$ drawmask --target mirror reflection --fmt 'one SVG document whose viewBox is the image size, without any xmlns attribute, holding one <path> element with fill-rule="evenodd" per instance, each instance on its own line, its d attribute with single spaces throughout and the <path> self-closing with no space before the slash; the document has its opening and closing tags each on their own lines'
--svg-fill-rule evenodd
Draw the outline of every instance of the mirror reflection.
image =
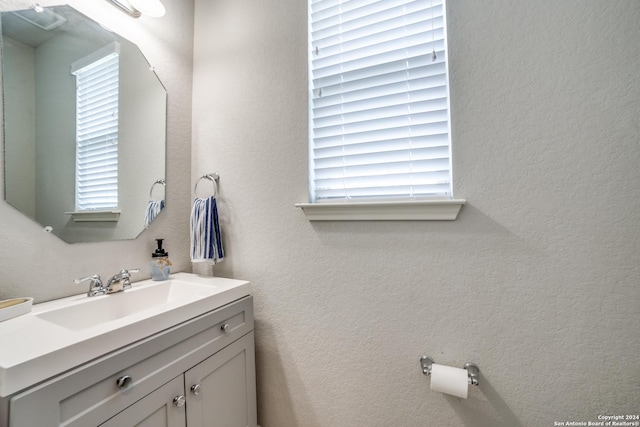
<svg viewBox="0 0 640 427">
<path fill-rule="evenodd" d="M 103 27 L 69 6 L 1 12 L 2 40 L 2 73 L 4 108 L 4 145 L 5 201 L 68 243 L 133 239 L 164 209 L 165 188 L 166 91 L 137 46 Z"/>
</svg>

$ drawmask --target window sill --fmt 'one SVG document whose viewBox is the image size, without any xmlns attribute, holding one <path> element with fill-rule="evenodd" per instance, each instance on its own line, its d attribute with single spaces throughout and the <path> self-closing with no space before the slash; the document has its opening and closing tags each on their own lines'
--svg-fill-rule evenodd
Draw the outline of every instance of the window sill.
<svg viewBox="0 0 640 427">
<path fill-rule="evenodd" d="M 119 218 L 121 211 L 117 210 L 111 210 L 109 211 L 87 211 L 65 212 L 65 214 L 71 215 L 73 222 L 117 222 Z"/>
<path fill-rule="evenodd" d="M 452 221 L 456 219 L 462 206 L 467 202 L 463 199 L 454 199 L 452 200 L 432 200 L 397 202 L 353 202 L 331 203 L 301 203 L 294 205 L 303 210 L 309 221 L 367 221 L 371 220 L 394 221 Z"/>
</svg>

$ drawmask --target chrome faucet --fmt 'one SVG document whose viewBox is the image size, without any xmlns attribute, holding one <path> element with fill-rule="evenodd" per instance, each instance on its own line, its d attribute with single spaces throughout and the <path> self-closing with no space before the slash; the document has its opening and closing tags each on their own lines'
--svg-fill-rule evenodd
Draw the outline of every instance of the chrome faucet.
<svg viewBox="0 0 640 427">
<path fill-rule="evenodd" d="M 104 288 L 100 277 L 98 274 L 94 274 L 94 275 L 76 279 L 74 281 L 75 284 L 79 284 L 86 281 L 90 280 L 90 286 L 86 296 L 91 297 L 105 294 L 105 288 Z"/>
<path fill-rule="evenodd" d="M 110 278 L 107 282 L 105 289 L 106 293 L 109 294 L 119 292 L 131 288 L 130 277 L 130 273 L 138 273 L 141 269 L 137 268 L 128 270 L 124 269 Z"/>
<path fill-rule="evenodd" d="M 130 278 L 130 273 L 137 273 L 141 270 L 137 268 L 128 270 L 123 269 L 108 280 L 106 286 L 103 283 L 99 275 L 96 274 L 82 278 L 75 279 L 74 283 L 79 284 L 86 281 L 90 281 L 90 286 L 86 296 L 90 297 L 114 293 L 122 291 L 131 287 Z"/>
</svg>

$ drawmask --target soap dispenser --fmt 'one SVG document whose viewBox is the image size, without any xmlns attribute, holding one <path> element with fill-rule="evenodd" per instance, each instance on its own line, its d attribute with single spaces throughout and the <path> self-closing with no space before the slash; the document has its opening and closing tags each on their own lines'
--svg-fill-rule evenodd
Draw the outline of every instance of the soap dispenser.
<svg viewBox="0 0 640 427">
<path fill-rule="evenodd" d="M 168 254 L 162 247 L 163 239 L 156 239 L 157 243 L 157 249 L 152 253 L 151 270 L 151 276 L 152 280 L 157 281 L 168 280 L 170 273 L 170 267 L 172 264 L 168 258 Z"/>
</svg>

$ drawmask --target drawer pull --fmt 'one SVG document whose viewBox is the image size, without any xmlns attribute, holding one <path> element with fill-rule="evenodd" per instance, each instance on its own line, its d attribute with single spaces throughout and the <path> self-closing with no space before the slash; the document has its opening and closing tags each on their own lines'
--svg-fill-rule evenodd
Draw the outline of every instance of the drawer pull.
<svg viewBox="0 0 640 427">
<path fill-rule="evenodd" d="M 124 389 L 128 387 L 132 382 L 133 381 L 132 377 L 128 375 L 123 375 L 125 376 L 119 377 L 116 381 L 116 383 L 119 389 Z"/>
<path fill-rule="evenodd" d="M 229 324 L 227 323 L 226 323 L 221 326 L 221 330 L 226 334 L 230 333 L 231 332 L 231 328 Z"/>
<path fill-rule="evenodd" d="M 201 386 L 200 384 L 196 384 L 192 386 L 191 385 L 190 391 L 195 395 L 199 395 L 201 391 Z"/>
<path fill-rule="evenodd" d="M 185 405 L 186 401 L 186 400 L 185 396 L 181 395 L 174 397 L 173 402 L 173 404 L 177 407 L 181 407 Z"/>
</svg>

